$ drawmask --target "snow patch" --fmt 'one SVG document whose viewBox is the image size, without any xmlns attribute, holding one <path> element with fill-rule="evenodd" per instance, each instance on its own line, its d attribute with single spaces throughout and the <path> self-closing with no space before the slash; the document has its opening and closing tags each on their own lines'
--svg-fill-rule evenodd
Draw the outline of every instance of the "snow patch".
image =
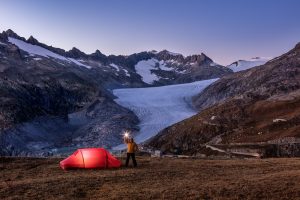
<svg viewBox="0 0 300 200">
<path fill-rule="evenodd" d="M 129 72 L 127 71 L 129 70 L 123 69 L 125 71 L 125 75 L 129 77 L 131 76 Z"/>
<path fill-rule="evenodd" d="M 11 43 L 17 46 L 24 51 L 28 52 L 31 55 L 37 55 L 49 58 L 50 57 L 57 59 L 64 60 L 64 61 L 68 61 L 68 59 L 62 56 L 52 52 L 46 49 L 39 46 L 30 44 L 25 42 L 24 41 L 9 37 L 8 39 L 10 43 Z"/>
<path fill-rule="evenodd" d="M 286 119 L 278 118 L 277 119 L 273 119 L 273 123 L 284 122 L 288 121 Z"/>
<path fill-rule="evenodd" d="M 44 57 L 49 58 L 49 57 L 65 61 L 70 63 L 71 62 L 75 63 L 77 65 L 85 67 L 89 69 L 92 67 L 81 63 L 75 59 L 71 58 L 67 58 L 58 54 L 55 53 L 49 50 L 44 48 L 37 45 L 33 45 L 28 43 L 17 39 L 10 37 L 8 39 L 10 43 L 11 43 L 17 46 L 24 51 L 28 52 L 30 56 L 36 56 L 36 55 Z"/>
<path fill-rule="evenodd" d="M 0 45 L 6 46 L 7 44 L 0 42 Z"/>
<path fill-rule="evenodd" d="M 182 54 L 179 53 L 176 53 L 168 51 L 167 50 L 168 54 L 169 54 L 173 56 L 177 56 Z"/>
<path fill-rule="evenodd" d="M 186 65 L 190 65 L 191 66 L 197 64 L 197 62 L 189 62 L 191 63 L 187 63 Z"/>
<path fill-rule="evenodd" d="M 172 71 L 173 69 L 174 68 L 167 67 L 165 62 L 162 60 L 160 61 L 159 62 L 159 67 L 161 70 L 168 71 Z"/>
<path fill-rule="evenodd" d="M 168 63 L 162 60 L 160 61 L 156 60 L 158 59 L 150 58 L 152 59 L 144 60 L 139 62 L 135 65 L 135 69 L 138 74 L 142 76 L 142 80 L 146 83 L 151 84 L 156 80 L 160 80 L 158 79 L 162 77 L 159 77 L 151 71 L 153 70 L 160 70 L 158 69 L 165 71 L 174 71 L 174 68 L 170 67 L 167 66 Z"/>
<path fill-rule="evenodd" d="M 117 65 L 113 63 L 112 63 L 109 65 L 117 70 L 118 73 L 120 71 L 120 67 Z"/>
<path fill-rule="evenodd" d="M 209 119 L 214 120 L 216 119 L 216 116 L 213 116 Z"/>
<path fill-rule="evenodd" d="M 172 59 L 168 61 L 167 62 L 171 64 L 180 65 L 180 63 L 176 60 Z"/>
<path fill-rule="evenodd" d="M 233 64 L 226 66 L 235 72 L 246 70 L 251 68 L 265 64 L 266 62 L 270 60 L 270 58 L 253 58 L 249 60 L 240 60 L 236 62 L 232 63 Z"/>
<path fill-rule="evenodd" d="M 198 113 L 191 107 L 191 98 L 199 93 L 209 85 L 218 79 L 211 79 L 209 80 L 199 81 L 191 83 L 174 85 L 164 86 L 160 87 L 140 88 L 119 89 L 113 90 L 113 94 L 118 97 L 115 101 L 119 104 L 133 111 L 137 115 L 140 120 L 140 132 L 136 135 L 135 140 L 140 143 L 156 135 L 160 131 L 169 126 L 192 116 Z M 124 144 L 114 148 L 115 150 L 124 148 Z"/>
<path fill-rule="evenodd" d="M 92 67 L 84 64 L 75 59 L 71 58 L 68 58 L 68 60 L 69 60 L 77 65 L 82 66 L 88 69 L 91 69 Z"/>
<path fill-rule="evenodd" d="M 177 73 L 184 74 L 187 72 L 187 69 L 177 69 L 175 70 Z"/>
<path fill-rule="evenodd" d="M 156 66 L 157 60 L 152 58 L 153 59 L 144 60 L 140 61 L 135 65 L 135 69 L 138 74 L 142 77 L 143 82 L 150 84 L 151 84 L 155 81 L 159 80 L 159 79 L 151 70 L 157 69 Z"/>
<path fill-rule="evenodd" d="M 213 62 L 209 64 L 211 65 L 209 66 L 218 66 L 220 64 L 218 64 L 214 62 Z"/>
</svg>

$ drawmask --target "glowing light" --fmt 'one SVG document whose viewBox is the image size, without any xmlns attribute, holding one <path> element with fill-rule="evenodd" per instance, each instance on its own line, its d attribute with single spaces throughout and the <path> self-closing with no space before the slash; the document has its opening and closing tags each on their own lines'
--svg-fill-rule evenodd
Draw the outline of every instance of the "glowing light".
<svg viewBox="0 0 300 200">
<path fill-rule="evenodd" d="M 126 131 L 125 131 L 123 135 L 125 138 L 128 138 L 130 134 L 130 132 Z"/>
</svg>

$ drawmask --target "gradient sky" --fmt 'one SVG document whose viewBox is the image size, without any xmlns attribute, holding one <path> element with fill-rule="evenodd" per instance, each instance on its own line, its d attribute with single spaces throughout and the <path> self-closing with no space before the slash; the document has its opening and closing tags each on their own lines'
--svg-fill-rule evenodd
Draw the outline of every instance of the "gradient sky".
<svg viewBox="0 0 300 200">
<path fill-rule="evenodd" d="M 225 65 L 240 59 L 247 59 L 258 56 L 267 57 L 278 56 L 292 48 L 300 41 L 300 1 L 296 0 L 105 0 L 81 0 L 0 0 L 0 30 L 12 29 L 18 34 L 27 38 L 32 35 L 41 42 L 68 50 L 74 46 L 87 53 L 93 52 L 97 49 L 106 54 L 121 54 L 126 55 L 146 50 L 161 50 L 166 49 L 186 55 L 197 54 L 203 52 L 217 62 Z"/>
</svg>

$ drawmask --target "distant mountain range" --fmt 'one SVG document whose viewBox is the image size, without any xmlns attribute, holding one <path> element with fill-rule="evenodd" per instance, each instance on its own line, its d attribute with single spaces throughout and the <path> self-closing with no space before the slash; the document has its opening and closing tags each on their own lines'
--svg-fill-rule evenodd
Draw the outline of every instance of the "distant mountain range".
<svg viewBox="0 0 300 200">
<path fill-rule="evenodd" d="M 58 66 L 69 66 L 85 68 L 93 70 L 100 70 L 116 82 L 119 83 L 118 87 L 131 86 L 163 85 L 184 82 L 188 82 L 196 80 L 209 79 L 219 77 L 233 72 L 231 70 L 223 66 L 217 64 L 203 53 L 199 55 L 193 55 L 185 57 L 183 55 L 165 50 L 158 52 L 155 51 L 138 53 L 127 56 L 118 55 L 118 56 L 113 55 L 107 56 L 103 54 L 98 50 L 91 54 L 86 54 L 75 47 L 68 51 L 41 43 L 31 35 L 27 40 L 19 36 L 11 30 L 7 30 L 0 35 L 0 40 L 3 46 L 7 45 L 7 48 L 13 45 L 19 52 L 19 58 L 29 61 L 39 63 L 49 59 Z M 2 59 L 6 58 L 3 54 Z"/>
<path fill-rule="evenodd" d="M 217 64 L 205 54 L 186 56 L 165 50 L 160 52 L 155 51 L 138 53 L 126 56 L 118 55 L 104 55 L 98 50 L 91 54 L 87 54 L 74 47 L 69 51 L 47 45 L 40 42 L 32 36 L 26 39 L 10 30 L 0 33 L 0 134 L 0 155 L 48 155 L 83 146 L 103 146 L 108 148 L 121 142 L 120 132 L 125 129 L 139 130 L 137 125 L 139 121 L 133 112 L 116 104 L 111 90 L 117 88 L 157 86 L 184 83 L 222 77 L 234 73 L 231 69 Z"/>
</svg>

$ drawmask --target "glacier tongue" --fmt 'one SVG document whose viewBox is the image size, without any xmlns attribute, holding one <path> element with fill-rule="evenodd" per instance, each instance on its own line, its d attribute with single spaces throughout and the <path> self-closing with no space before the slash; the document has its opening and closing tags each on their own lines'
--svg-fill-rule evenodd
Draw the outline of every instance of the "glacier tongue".
<svg viewBox="0 0 300 200">
<path fill-rule="evenodd" d="M 195 115 L 196 111 L 191 106 L 191 97 L 198 94 L 209 85 L 218 79 L 211 79 L 209 80 L 199 81 L 191 83 L 174 85 L 164 86 L 160 87 L 140 88 L 119 89 L 113 90 L 113 94 L 118 97 L 115 101 L 119 104 L 133 111 L 137 115 L 140 120 L 140 124 L 139 125 L 140 129 L 139 133 L 135 137 L 135 142 L 140 143 L 154 136 L 163 129 L 173 124 Z M 120 145 L 114 148 L 115 150 L 122 149 L 126 146 Z"/>
</svg>

